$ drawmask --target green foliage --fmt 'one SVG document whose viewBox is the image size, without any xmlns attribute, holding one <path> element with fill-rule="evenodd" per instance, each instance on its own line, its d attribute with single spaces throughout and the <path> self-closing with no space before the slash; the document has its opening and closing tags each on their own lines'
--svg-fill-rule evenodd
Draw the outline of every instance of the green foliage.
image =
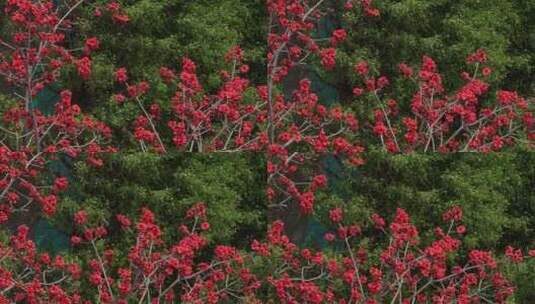
<svg viewBox="0 0 535 304">
<path fill-rule="evenodd" d="M 344 76 L 337 75 L 332 81 L 348 85 L 354 83 L 354 76 L 351 67 L 357 60 L 369 59 L 374 67 L 384 75 L 398 75 L 397 66 L 401 61 L 412 65 L 419 65 L 422 55 L 428 55 L 435 59 L 439 65 L 439 70 L 444 76 L 446 88 L 457 88 L 462 82 L 458 74 L 467 69 L 465 57 L 479 48 L 487 50 L 490 60 L 488 64 L 494 71 L 488 82 L 507 88 L 519 90 L 523 93 L 532 95 L 535 89 L 532 76 L 535 57 L 533 52 L 535 45 L 531 42 L 535 29 L 532 16 L 534 8 L 530 1 L 514 0 L 464 1 L 431 0 L 381 0 L 373 2 L 381 10 L 381 16 L 377 18 L 361 18 L 359 10 L 353 10 L 340 16 L 341 26 L 349 30 L 348 42 L 343 45 L 337 57 L 341 59 Z M 395 89 L 402 98 L 407 91 L 407 86 L 394 85 Z"/>
<path fill-rule="evenodd" d="M 226 0 L 209 1 L 139 0 L 137 1 L 124 1 L 123 6 L 130 19 L 127 25 L 118 25 L 103 17 L 95 18 L 91 9 L 83 10 L 83 18 L 79 18 L 76 41 L 95 36 L 101 40 L 101 48 L 93 56 L 93 74 L 90 80 L 73 83 L 70 77 L 65 77 L 64 81 L 74 88 L 75 99 L 88 107 L 100 106 L 114 93 L 113 72 L 117 67 L 127 67 L 132 80 L 156 80 L 161 65 L 179 70 L 181 63 L 181 57 L 186 56 L 198 63 L 198 73 L 201 81 L 210 90 L 215 89 L 221 82 L 218 74 L 221 69 L 225 68 L 224 55 L 232 46 L 241 45 L 245 52 L 247 61 L 254 65 L 261 64 L 264 54 L 264 33 L 265 15 L 262 1 Z M 250 78 L 258 80 L 261 74 L 252 74 Z"/>
<path fill-rule="evenodd" d="M 368 239 L 362 240 L 373 250 L 378 242 L 386 241 L 373 230 L 369 230 L 369 217 L 374 213 L 387 216 L 389 221 L 397 208 L 404 208 L 411 216 L 412 220 L 420 230 L 422 240 L 426 243 L 436 226 L 445 226 L 441 221 L 441 214 L 452 205 L 461 205 L 464 215 L 463 221 L 467 229 L 467 234 L 464 238 L 465 249 L 476 248 L 485 248 L 499 254 L 508 245 L 525 250 L 535 247 L 535 154 L 521 151 L 512 153 L 486 154 L 452 154 L 448 155 L 434 154 L 392 155 L 371 150 L 366 157 L 367 163 L 361 167 L 353 169 L 338 167 L 333 159 L 325 163 L 325 172 L 330 178 L 329 188 L 318 199 L 316 215 L 324 225 L 323 230 L 333 230 L 327 212 L 332 208 L 343 206 L 345 218 L 350 222 L 360 224 Z M 523 265 L 508 265 L 507 273 L 517 287 L 514 303 L 529 303 L 533 296 L 535 264 L 531 261 Z M 336 251 L 344 245 L 332 244 L 327 249 Z M 308 232 L 317 239 L 323 236 Z"/>
<path fill-rule="evenodd" d="M 396 208 L 404 208 L 412 217 L 415 224 L 428 234 L 433 232 L 433 228 L 439 225 L 442 213 L 452 205 L 461 205 L 465 213 L 464 222 L 469 233 L 465 240 L 467 247 L 504 248 L 508 243 L 525 248 L 535 245 L 535 236 L 532 228 L 535 218 L 535 213 L 530 212 L 535 205 L 535 192 L 532 183 L 534 174 L 532 166 L 535 160 L 530 153 L 476 154 L 459 154 L 445 155 L 435 154 L 387 155 L 380 152 L 370 152 L 367 156 L 367 163 L 363 166 L 352 170 L 346 169 L 337 177 L 333 175 L 330 194 L 324 199 L 326 203 L 317 204 L 325 222 L 328 209 L 345 202 L 344 210 L 348 218 L 365 220 L 373 212 L 391 216 Z"/>
<path fill-rule="evenodd" d="M 261 236 L 265 231 L 265 212 L 263 195 L 265 187 L 264 164 L 262 158 L 256 155 L 242 154 L 173 154 L 162 156 L 145 153 L 117 154 L 108 160 L 103 168 L 95 169 L 79 163 L 76 169 L 76 181 L 72 183 L 77 197 L 73 195 L 63 201 L 55 223 L 67 231 L 72 229 L 72 215 L 80 209 L 87 210 L 91 223 L 110 223 L 113 227 L 117 227 L 114 215 L 123 213 L 133 219 L 137 218 L 142 207 L 147 207 L 155 213 L 165 234 L 171 239 L 177 239 L 178 226 L 183 223 L 186 210 L 198 202 L 204 202 L 208 209 L 208 220 L 212 226 L 207 238 L 219 243 L 246 244 L 253 238 Z"/>
<path fill-rule="evenodd" d="M 513 303 L 531 304 L 535 296 L 535 261 L 531 259 L 522 264 L 515 264 L 507 266 L 506 273 L 513 278 L 513 283 L 518 287 L 514 295 L 514 299 Z"/>
</svg>

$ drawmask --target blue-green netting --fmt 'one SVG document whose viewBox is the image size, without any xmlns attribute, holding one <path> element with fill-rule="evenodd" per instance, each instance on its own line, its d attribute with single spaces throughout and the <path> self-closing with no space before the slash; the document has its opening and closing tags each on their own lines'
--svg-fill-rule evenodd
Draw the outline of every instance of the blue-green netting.
<svg viewBox="0 0 535 304">
<path fill-rule="evenodd" d="M 283 84 L 283 88 L 285 96 L 290 101 L 294 91 L 298 88 L 299 82 L 302 79 L 308 79 L 311 83 L 311 89 L 318 97 L 319 103 L 328 106 L 338 102 L 340 99 L 339 94 L 335 87 L 328 83 L 323 81 L 313 66 L 301 66 L 291 69 Z"/>
<path fill-rule="evenodd" d="M 52 226 L 46 219 L 42 218 L 37 221 L 32 228 L 35 242 L 39 249 L 47 251 L 51 253 L 56 253 L 68 249 L 70 244 L 68 236 L 62 231 Z M 50 115 L 54 113 L 55 105 L 60 99 L 57 86 L 53 84 L 46 87 L 35 97 L 33 106 L 46 115 Z M 71 181 L 72 175 L 69 164 L 69 159 L 65 157 L 52 161 L 47 164 L 48 169 L 52 172 L 53 176 L 61 176 L 66 177 Z"/>
<path fill-rule="evenodd" d="M 47 86 L 37 94 L 33 101 L 32 107 L 37 109 L 46 115 L 50 115 L 54 113 L 55 109 L 55 104 L 60 100 L 59 92 L 57 86 L 53 84 L 48 86 Z"/>
<path fill-rule="evenodd" d="M 69 238 L 64 232 L 54 227 L 45 219 L 40 219 L 35 223 L 33 228 L 34 234 L 34 240 L 36 244 L 39 249 L 47 251 L 52 254 L 55 254 L 64 250 L 68 249 L 70 245 Z"/>
<path fill-rule="evenodd" d="M 312 65 L 296 67 L 290 71 L 283 84 L 284 94 L 290 100 L 292 92 L 296 90 L 301 79 L 307 79 L 311 81 L 311 90 L 317 95 L 321 104 L 328 106 L 340 101 L 339 93 L 335 87 L 323 80 Z M 322 169 L 327 176 L 329 181 L 329 191 L 346 201 L 350 199 L 350 195 L 342 186 L 342 181 L 349 176 L 354 179 L 359 177 L 358 170 L 345 168 L 342 162 L 338 158 L 333 155 L 328 155 L 322 161 Z M 306 231 L 304 239 L 300 245 L 318 247 L 322 248 L 326 246 L 326 242 L 322 236 L 329 230 L 316 219 L 312 217 L 306 221 L 302 221 L 295 229 L 301 231 Z M 318 29 L 313 35 L 321 39 L 328 39 L 336 28 L 338 22 L 336 16 L 327 16 L 319 20 Z"/>
<path fill-rule="evenodd" d="M 46 219 L 43 218 L 34 223 L 32 229 L 35 243 L 40 250 L 44 250 L 52 253 L 56 253 L 68 249 L 70 245 L 69 239 L 66 233 L 53 227 Z M 58 86 L 55 83 L 47 86 L 41 91 L 35 97 L 31 106 L 39 110 L 45 115 L 50 115 L 54 113 L 55 109 L 55 105 L 60 99 Z M 55 176 L 64 176 L 70 179 L 72 175 L 71 171 L 69 168 L 67 159 L 51 161 L 47 166 L 53 174 Z M 56 6 L 60 4 L 60 0 L 54 0 L 53 3 Z"/>
</svg>

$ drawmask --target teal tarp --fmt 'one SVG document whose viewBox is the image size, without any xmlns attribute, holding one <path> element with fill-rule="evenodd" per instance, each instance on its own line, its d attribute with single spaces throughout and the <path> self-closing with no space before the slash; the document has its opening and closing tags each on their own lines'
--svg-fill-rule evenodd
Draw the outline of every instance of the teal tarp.
<svg viewBox="0 0 535 304">
<path fill-rule="evenodd" d="M 298 88 L 298 82 L 302 79 L 307 79 L 311 81 L 311 90 L 317 95 L 321 104 L 328 106 L 340 101 L 339 93 L 334 86 L 322 80 L 320 76 L 312 66 L 299 66 L 290 71 L 283 84 L 284 93 L 287 99 L 291 100 L 292 93 Z M 344 200 L 350 200 L 349 194 L 345 191 L 341 185 L 341 181 L 348 176 L 352 178 L 358 178 L 358 171 L 345 168 L 340 160 L 331 154 L 322 160 L 322 169 L 327 176 L 329 181 L 329 191 L 335 194 Z M 317 219 L 311 217 L 306 220 L 301 222 L 293 227 L 297 231 L 305 231 L 305 235 L 300 245 L 318 247 L 322 248 L 327 245 L 323 237 L 328 230 L 325 226 L 320 223 Z M 318 38 L 328 39 L 337 27 L 336 17 L 330 16 L 321 19 L 318 25 L 318 30 L 314 35 Z"/>
<path fill-rule="evenodd" d="M 62 231 L 55 228 L 45 219 L 39 219 L 32 228 L 34 239 L 38 248 L 41 250 L 47 251 L 50 253 L 56 253 L 68 249 L 70 244 L 68 236 Z M 55 86 L 51 85 L 44 88 L 34 99 L 34 106 L 44 114 L 49 115 L 53 114 L 55 110 L 55 105 L 59 100 L 60 98 Z M 71 181 L 72 174 L 70 169 L 67 164 L 68 159 L 51 161 L 47 166 L 54 176 L 61 176 L 66 177 Z"/>
<path fill-rule="evenodd" d="M 36 95 L 33 106 L 46 115 L 50 115 L 54 113 L 55 109 L 55 105 L 60 99 L 58 92 L 56 89 L 55 85 L 51 85 L 46 87 Z"/>
<path fill-rule="evenodd" d="M 68 249 L 70 245 L 69 238 L 64 232 L 57 229 L 52 226 L 48 221 L 44 219 L 39 219 L 35 224 L 33 228 L 34 234 L 34 240 L 38 248 L 45 251 L 49 252 L 51 254 L 55 254 L 61 251 Z"/>
</svg>

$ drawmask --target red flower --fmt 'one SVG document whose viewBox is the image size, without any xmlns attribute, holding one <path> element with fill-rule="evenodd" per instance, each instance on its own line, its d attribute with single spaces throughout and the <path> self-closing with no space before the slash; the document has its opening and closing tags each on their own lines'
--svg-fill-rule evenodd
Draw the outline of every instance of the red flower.
<svg viewBox="0 0 535 304">
<path fill-rule="evenodd" d="M 54 189 L 53 187 L 54 192 L 58 192 L 63 191 L 68 187 L 68 182 L 67 178 L 63 177 L 59 177 L 55 179 L 54 184 Z"/>
<path fill-rule="evenodd" d="M 126 100 L 126 97 L 124 95 L 120 94 L 115 94 L 114 96 L 113 94 L 113 99 L 116 103 L 121 104 Z"/>
<path fill-rule="evenodd" d="M 121 6 L 118 2 L 114 1 L 109 3 L 106 5 L 106 8 L 110 11 L 118 11 L 121 7 Z"/>
<path fill-rule="evenodd" d="M 326 233 L 324 236 L 324 238 L 325 240 L 330 242 L 334 240 L 335 239 L 335 235 L 332 233 Z"/>
<path fill-rule="evenodd" d="M 83 57 L 83 58 L 76 61 L 75 64 L 79 75 L 85 80 L 86 80 L 90 77 L 91 73 L 91 60 L 87 57 Z"/>
<path fill-rule="evenodd" d="M 499 101 L 501 105 L 509 105 L 513 103 L 518 99 L 518 95 L 517 93 L 512 91 L 507 91 L 501 90 L 497 92 L 497 96 Z"/>
<path fill-rule="evenodd" d="M 113 21 L 115 21 L 117 23 L 123 24 L 128 23 L 130 19 L 129 19 L 128 15 L 122 14 L 113 14 L 112 17 Z"/>
<path fill-rule="evenodd" d="M 459 206 L 455 206 L 443 213 L 443 220 L 447 222 L 450 221 L 461 221 L 463 216 L 463 214 L 462 210 Z"/>
<path fill-rule="evenodd" d="M 315 197 L 313 193 L 311 192 L 306 192 L 299 196 L 299 202 L 301 210 L 304 214 L 310 214 L 313 212 L 313 208 Z"/>
<path fill-rule="evenodd" d="M 244 74 L 248 72 L 249 72 L 249 66 L 247 65 L 241 65 L 239 69 L 240 73 L 244 73 Z"/>
<path fill-rule="evenodd" d="M 121 214 L 117 214 L 116 217 L 117 220 L 120 224 L 123 229 L 127 228 L 131 226 L 131 222 L 129 218 Z"/>
<path fill-rule="evenodd" d="M 523 254 L 521 250 L 519 249 L 515 249 L 511 246 L 507 246 L 505 252 L 505 254 L 511 261 L 515 263 L 519 263 L 523 261 Z"/>
<path fill-rule="evenodd" d="M 160 76 L 164 82 L 169 83 L 175 80 L 176 76 L 174 72 L 170 69 L 165 67 L 161 67 L 159 71 Z"/>
<path fill-rule="evenodd" d="M 378 228 L 383 228 L 385 225 L 386 224 L 384 219 L 377 214 L 373 214 L 371 218 L 374 223 L 377 229 Z"/>
<path fill-rule="evenodd" d="M 77 245 L 81 243 L 82 239 L 80 237 L 76 236 L 72 236 L 71 239 L 72 246 L 73 245 Z"/>
<path fill-rule="evenodd" d="M 487 55 L 484 49 L 478 49 L 475 53 L 471 54 L 467 57 L 467 62 L 468 64 L 479 63 L 485 63 L 487 60 Z"/>
<path fill-rule="evenodd" d="M 359 75 L 363 77 L 367 75 L 369 71 L 369 67 L 367 62 L 365 61 L 361 61 L 357 63 L 354 68 L 355 70 Z"/>
<path fill-rule="evenodd" d="M 327 184 L 327 177 L 324 175 L 318 175 L 313 178 L 313 180 L 311 186 L 312 189 L 322 188 L 326 186 Z"/>
<path fill-rule="evenodd" d="M 341 222 L 343 218 L 343 212 L 341 208 L 334 208 L 336 209 L 331 209 L 329 212 L 329 218 L 330 218 L 332 222 L 337 223 Z"/>
<path fill-rule="evenodd" d="M 483 76 L 487 77 L 492 73 L 492 69 L 488 67 L 484 67 L 482 70 L 482 72 Z"/>
<path fill-rule="evenodd" d="M 399 69 L 406 78 L 411 78 L 413 74 L 413 69 L 406 64 L 402 63 L 398 65 Z"/>
<path fill-rule="evenodd" d="M 338 29 L 334 31 L 333 32 L 331 39 L 331 44 L 334 46 L 339 43 L 344 41 L 347 37 L 347 34 L 345 30 L 343 29 Z"/>
<path fill-rule="evenodd" d="M 323 49 L 320 54 L 321 58 L 321 62 L 325 69 L 329 70 L 334 68 L 336 64 L 336 59 L 335 61 L 336 54 L 336 50 L 333 48 L 326 48 L 328 49 Z"/>
<path fill-rule="evenodd" d="M 95 37 L 90 37 L 92 38 L 88 38 L 85 43 L 85 52 L 88 53 L 98 49 L 100 46 L 100 41 Z"/>
<path fill-rule="evenodd" d="M 364 91 L 363 89 L 359 87 L 357 87 L 353 88 L 353 91 L 352 91 L 354 95 L 358 97 L 362 95 Z"/>
<path fill-rule="evenodd" d="M 81 210 L 74 214 L 74 220 L 77 225 L 84 225 L 87 221 L 87 215 L 86 211 L 82 210 Z"/>
<path fill-rule="evenodd" d="M 207 222 L 202 222 L 200 226 L 201 230 L 205 231 L 209 229 L 210 228 L 210 224 Z"/>
<path fill-rule="evenodd" d="M 127 72 L 126 68 L 123 67 L 116 70 L 114 74 L 115 76 L 116 81 L 120 83 L 125 83 L 128 79 Z"/>
</svg>

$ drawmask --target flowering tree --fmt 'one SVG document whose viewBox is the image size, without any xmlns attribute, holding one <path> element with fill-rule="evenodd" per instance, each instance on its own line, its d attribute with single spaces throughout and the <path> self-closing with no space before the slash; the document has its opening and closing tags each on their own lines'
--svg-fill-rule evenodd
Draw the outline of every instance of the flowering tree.
<svg viewBox="0 0 535 304">
<path fill-rule="evenodd" d="M 76 213 L 74 219 L 80 230 L 80 235 L 75 235 L 70 239 L 76 246 L 87 247 L 95 257 L 82 265 L 61 256 L 51 257 L 46 253 L 38 254 L 32 241 L 27 239 L 27 228 L 22 227 L 2 249 L 2 275 L 0 280 L 3 300 L 36 303 L 129 303 L 133 301 L 153 303 L 174 303 L 178 301 L 189 303 L 251 302 L 258 303 L 276 299 L 282 303 L 382 303 L 386 302 L 419 303 L 464 303 L 479 302 L 504 303 L 511 295 L 514 289 L 499 270 L 499 264 L 489 251 L 471 250 L 466 258 L 461 255 L 462 237 L 466 232 L 462 223 L 462 210 L 457 206 L 444 213 L 443 219 L 448 225 L 447 231 L 440 228 L 435 229 L 436 239 L 424 243 L 405 210 L 399 209 L 389 226 L 377 213 L 371 217 L 372 227 L 385 234 L 372 233 L 374 248 L 366 247 L 362 227 L 344 218 L 342 208 L 329 211 L 334 231 L 324 236 L 328 241 L 340 244 L 340 250 L 324 252 L 298 248 L 283 234 L 283 222 L 277 221 L 271 225 L 266 242 L 254 241 L 248 253 L 229 246 L 216 244 L 208 259 L 204 258 L 209 245 L 202 232 L 210 229 L 204 204 L 200 203 L 193 206 L 186 214 L 180 228 L 183 238 L 169 244 L 163 241 L 163 236 L 154 214 L 149 209 L 143 209 L 135 225 L 128 217 L 119 214 L 116 219 L 127 235 L 135 240 L 128 252 L 127 260 L 120 258 L 120 253 L 104 241 L 108 230 L 103 226 L 87 226 L 87 214 L 83 211 Z M 521 250 L 508 247 L 505 254 L 512 263 L 522 263 L 526 257 Z M 22 276 L 14 276 L 13 270 L 24 269 Z M 92 288 L 82 288 L 86 281 Z M 535 251 L 530 251 L 528 256 L 535 256 Z"/>
<path fill-rule="evenodd" d="M 379 138 L 383 147 L 390 152 L 432 151 L 449 152 L 463 152 L 472 151 L 485 152 L 502 150 L 506 147 L 516 145 L 532 145 L 535 138 L 535 127 L 532 108 L 528 100 L 520 96 L 515 91 L 497 90 L 495 100 L 489 101 L 491 93 L 489 86 L 480 76 L 484 78 L 491 74 L 492 70 L 484 65 L 487 60 L 487 54 L 481 49 L 467 57 L 467 63 L 475 66 L 472 75 L 463 71 L 462 76 L 467 84 L 452 94 L 446 93 L 436 63 L 425 55 L 418 74 L 414 75 L 413 69 L 404 63 L 400 64 L 399 68 L 404 77 L 417 83 L 418 89 L 410 103 L 411 114 L 404 116 L 398 108 L 398 101 L 386 97 L 385 88 L 389 83 L 388 77 L 382 76 L 377 79 L 370 74 L 367 62 L 363 61 L 355 65 L 355 71 L 362 77 L 368 94 L 372 95 L 378 105 L 374 113 L 373 133 Z M 353 91 L 357 97 L 365 93 L 363 88 L 355 87 Z"/>
<path fill-rule="evenodd" d="M 288 99 L 276 88 L 293 67 L 304 63 L 309 56 L 319 56 L 325 68 L 330 69 L 334 64 L 335 46 L 346 38 L 343 30 L 337 31 L 324 49 L 317 44 L 321 41 L 312 36 L 323 13 L 320 9 L 323 1 L 313 1 L 301 3 L 297 1 L 283 2 L 269 1 L 267 10 L 271 14 L 268 38 L 268 56 L 266 85 L 251 86 L 246 77 L 250 67 L 243 63 L 243 51 L 238 47 L 231 49 L 224 58 L 232 68 L 221 73 L 224 84 L 214 95 L 204 92 L 196 74 L 196 64 L 187 58 L 182 59 L 182 70 L 178 73 L 164 66 L 160 70 L 161 80 L 176 90 L 172 96 L 171 110 L 162 109 L 156 102 L 146 106 L 143 97 L 154 98 L 149 92 L 151 87 L 148 82 L 128 83 L 127 68 L 120 68 L 115 73 L 117 83 L 125 84 L 126 92 L 114 95 L 114 100 L 120 103 L 131 100 L 138 104 L 141 113 L 135 121 L 133 134 L 144 152 L 150 148 L 164 153 L 169 149 L 168 145 L 181 151 L 214 152 L 262 151 L 269 156 L 268 171 L 269 187 L 267 191 L 272 207 L 287 207 L 291 201 L 298 202 L 302 213 L 309 214 L 313 211 L 314 191 L 326 185 L 325 176 L 316 173 L 318 168 L 313 165 L 321 156 L 331 152 L 346 157 L 351 164 L 358 165 L 362 163 L 361 153 L 364 149 L 356 140 L 358 122 L 353 114 L 338 107 L 330 109 L 320 103 L 316 94 L 311 91 L 309 79 L 302 79 L 297 90 Z M 170 128 L 172 135 L 172 143 L 166 142 L 161 134 L 168 133 Z M 370 9 L 369 4 L 364 3 L 365 9 Z"/>
<path fill-rule="evenodd" d="M 500 271 L 498 264 L 490 252 L 472 249 L 464 256 L 460 240 L 466 229 L 460 222 L 463 214 L 459 207 L 444 213 L 447 229 L 436 228 L 434 240 L 422 240 L 404 209 L 398 209 L 390 225 L 377 214 L 371 218 L 375 227 L 370 238 L 360 238 L 363 230 L 353 219 L 344 219 L 342 208 L 336 208 L 329 211 L 333 231 L 324 238 L 334 246 L 325 252 L 297 248 L 284 233 L 284 222 L 275 220 L 268 232 L 267 240 L 254 241 L 249 252 L 221 244 L 209 244 L 202 232 L 210 229 L 204 204 L 198 203 L 190 209 L 179 224 L 181 240 L 166 243 L 154 213 L 144 208 L 136 225 L 126 215 L 116 214 L 116 220 L 132 242 L 126 257 L 106 239 L 108 222 L 97 226 L 88 225 L 86 212 L 81 210 L 73 217 L 79 232 L 70 239 L 73 245 L 80 246 L 74 258 L 39 253 L 28 235 L 28 228 L 23 226 L 0 246 L 0 300 L 11 302 L 46 303 L 156 303 L 181 301 L 187 303 L 250 302 L 257 303 L 274 299 L 284 303 L 384 303 L 505 302 L 515 290 Z M 328 40 L 315 37 L 320 20 L 326 12 L 324 0 L 267 0 L 267 11 L 269 15 L 265 84 L 252 85 L 246 76 L 249 71 L 240 48 L 232 48 L 225 57 L 229 69 L 221 72 L 222 86 L 214 92 L 206 92 L 198 79 L 196 63 L 184 57 L 179 73 L 167 67 L 160 67 L 160 78 L 167 86 L 162 97 L 149 81 L 130 81 L 127 68 L 117 68 L 114 77 L 124 90 L 112 96 L 118 104 L 135 103 L 139 114 L 132 123 L 132 140 L 145 152 L 167 153 L 171 149 L 189 152 L 260 152 L 267 156 L 267 195 L 270 209 L 297 207 L 304 216 L 314 213 L 315 191 L 328 184 L 317 163 L 326 154 L 335 154 L 353 165 L 361 165 L 365 145 L 355 113 L 342 106 L 328 107 L 322 104 L 307 79 L 300 79 L 297 89 L 288 97 L 281 92 L 280 85 L 290 70 L 312 58 L 319 60 L 323 69 L 330 72 L 336 65 L 336 47 L 346 39 L 346 30 L 336 29 Z M 38 110 L 35 99 L 46 86 L 56 82 L 62 69 L 72 64 L 82 79 L 91 77 L 91 53 L 101 46 L 97 37 L 88 38 L 81 49 L 68 49 L 65 38 L 72 25 L 68 18 L 83 0 L 56 6 L 50 1 L 8 0 L 5 9 L 10 24 L 9 37 L 1 40 L 0 72 L 9 88 L 12 105 L 4 113 L 0 153 L 0 221 L 6 221 L 11 212 L 25 209 L 36 200 L 48 216 L 54 213 L 60 191 L 64 191 L 68 183 L 64 177 L 56 178 L 52 186 L 45 184 L 46 164 L 64 154 L 73 158 L 83 156 L 91 165 L 102 165 L 101 153 L 116 151 L 103 145 L 112 133 L 106 125 L 82 114 L 79 106 L 72 103 L 70 91 L 63 89 L 53 114 L 45 114 Z M 403 63 L 399 67 L 405 77 L 416 81 L 418 89 L 411 103 L 409 114 L 400 112 L 396 100 L 383 101 L 389 78 L 372 76 L 365 61 L 357 63 L 354 70 L 362 77 L 366 89 L 355 87 L 354 95 L 370 94 L 378 103 L 371 130 L 380 140 L 380 146 L 393 153 L 417 151 L 489 151 L 532 141 L 534 124 L 529 102 L 514 92 L 498 90 L 496 103 L 488 107 L 480 102 L 488 91 L 488 85 L 478 78 L 479 65 L 486 63 L 486 53 L 479 51 L 469 57 L 468 62 L 477 66 L 473 75 L 463 74 L 467 84 L 450 96 L 446 95 L 435 62 L 426 56 L 417 77 L 411 68 Z M 130 18 L 116 1 L 94 9 L 96 18 L 108 14 L 116 24 L 127 24 Z M 361 0 L 361 9 L 370 19 L 381 15 L 370 0 Z M 524 252 L 509 246 L 504 254 L 514 263 L 523 262 Z M 374 249 L 357 240 L 373 241 Z M 353 10 L 353 1 L 347 1 L 344 8 Z M 483 67 L 483 77 L 492 73 L 488 67 Z M 153 99 L 166 100 L 163 107 Z"/>
<path fill-rule="evenodd" d="M 74 65 L 82 78 L 90 74 L 90 54 L 99 47 L 98 39 L 93 37 L 86 40 L 84 50 L 70 50 L 65 47 L 65 37 L 71 28 L 70 15 L 83 1 L 67 3 L 58 10 L 52 2 L 18 1 L 8 1 L 4 11 L 10 22 L 9 30 L 1 33 L 8 36 L 1 38 L 0 71 L 4 83 L 10 88 L 9 95 L 10 102 L 3 114 L 3 123 L 1 128 L 0 165 L 1 170 L 0 183 L 0 222 L 5 222 L 12 211 L 27 210 L 32 202 L 38 202 L 45 214 L 52 215 L 56 208 L 58 192 L 65 190 L 68 183 L 66 177 L 58 177 L 52 185 L 43 184 L 43 176 L 50 161 L 64 155 L 74 158 L 84 157 L 92 165 L 99 166 L 102 162 L 99 154 L 114 151 L 100 145 L 103 140 L 111 136 L 110 129 L 104 124 L 81 113 L 80 107 L 71 101 L 71 91 L 62 90 L 60 101 L 56 104 L 54 112 L 48 115 L 41 112 L 38 107 L 36 97 L 48 85 L 54 83 L 65 66 Z"/>
<path fill-rule="evenodd" d="M 198 80 L 195 63 L 184 57 L 180 73 L 165 67 L 160 68 L 160 79 L 168 85 L 171 96 L 158 96 L 148 82 L 130 83 L 126 67 L 115 71 L 116 82 L 125 85 L 125 92 L 114 95 L 114 100 L 119 103 L 131 101 L 138 105 L 140 113 L 133 124 L 133 135 L 143 151 L 153 150 L 165 154 L 171 147 L 181 151 L 216 152 L 258 151 L 268 155 L 268 197 L 273 210 L 298 205 L 303 214 L 312 214 L 316 191 L 326 185 L 326 177 L 319 172 L 318 161 L 323 156 L 329 154 L 340 156 L 353 166 L 364 163 L 361 155 L 366 145 L 356 115 L 342 106 L 326 107 L 311 89 L 311 82 L 307 79 L 301 79 L 297 88 L 289 97 L 279 91 L 279 85 L 292 69 L 306 63 L 309 58 L 317 57 L 327 72 L 336 66 L 336 46 L 342 44 L 348 34 L 342 29 L 336 29 L 328 41 L 314 37 L 320 19 L 326 14 L 323 1 L 269 1 L 267 5 L 269 16 L 269 25 L 266 85 L 252 86 L 246 76 L 250 67 L 243 63 L 243 52 L 238 46 L 232 49 L 224 56 L 231 69 L 220 72 L 224 84 L 214 93 L 206 92 Z M 533 138 L 533 114 L 528 100 L 513 92 L 501 90 L 497 92 L 498 100 L 489 106 L 481 100 L 488 97 L 489 85 L 477 77 L 481 66 L 488 60 L 482 49 L 468 58 L 467 62 L 476 66 L 474 75 L 462 74 L 468 83 L 449 97 L 445 92 L 435 63 L 430 57 L 424 57 L 424 62 L 417 76 L 407 64 L 400 64 L 400 70 L 405 77 L 414 81 L 419 87 L 411 102 L 410 112 L 401 111 L 395 98 L 386 100 L 386 90 L 390 81 L 386 76 L 373 77 L 366 61 L 355 63 L 355 72 L 363 78 L 364 88 L 358 86 L 353 89 L 354 96 L 370 95 L 378 105 L 373 114 L 372 127 L 363 133 L 370 132 L 380 139 L 380 146 L 393 153 L 419 151 L 423 152 L 496 151 L 512 145 L 531 145 Z M 362 11 L 371 18 L 380 15 L 370 1 L 362 1 Z M 481 70 L 484 77 L 491 73 L 490 68 L 484 66 Z M 170 100 L 172 104 L 157 102 L 153 99 Z M 344 8 L 354 9 L 349 1 Z"/>
</svg>

